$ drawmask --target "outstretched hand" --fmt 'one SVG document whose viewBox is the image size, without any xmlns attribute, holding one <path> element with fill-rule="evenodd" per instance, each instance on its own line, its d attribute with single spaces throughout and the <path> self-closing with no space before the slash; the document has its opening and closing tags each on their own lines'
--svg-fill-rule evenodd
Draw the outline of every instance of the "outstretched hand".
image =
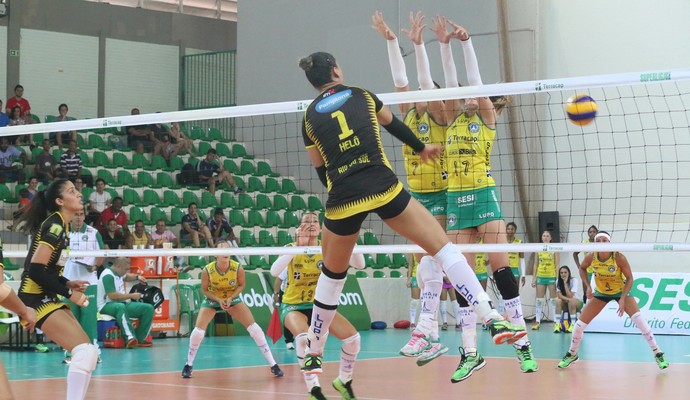
<svg viewBox="0 0 690 400">
<path fill-rule="evenodd" d="M 377 10 L 372 17 L 372 28 L 378 32 L 384 39 L 389 40 L 393 40 L 397 38 L 397 37 L 384 21 L 382 12 Z"/>
<path fill-rule="evenodd" d="M 411 11 L 408 18 L 410 25 L 410 30 L 402 29 L 402 31 L 415 45 L 419 45 L 423 44 L 422 33 L 423 29 L 427 26 L 424 23 L 424 16 L 420 10 L 415 14 Z"/>
<path fill-rule="evenodd" d="M 434 25 L 432 29 L 436 36 L 437 40 L 441 43 L 448 44 L 452 36 L 452 33 L 448 32 L 446 28 L 447 20 L 446 16 L 438 15 L 432 19 Z"/>
<path fill-rule="evenodd" d="M 421 152 L 418 152 L 422 162 L 426 163 L 427 162 L 435 159 L 439 157 L 443 154 L 444 148 L 440 145 L 426 144 L 424 148 Z"/>
<path fill-rule="evenodd" d="M 448 24 L 452 25 L 453 31 L 451 32 L 451 36 L 462 41 L 465 41 L 469 39 L 469 34 L 465 28 L 457 24 L 450 20 L 447 20 Z"/>
</svg>

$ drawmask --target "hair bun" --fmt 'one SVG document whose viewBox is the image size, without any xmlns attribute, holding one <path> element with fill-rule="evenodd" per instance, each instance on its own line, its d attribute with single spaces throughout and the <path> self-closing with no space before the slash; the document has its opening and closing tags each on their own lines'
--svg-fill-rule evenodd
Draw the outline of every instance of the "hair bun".
<svg viewBox="0 0 690 400">
<path fill-rule="evenodd" d="M 308 56 L 301 58 L 299 61 L 299 67 L 305 71 L 306 72 L 310 71 L 314 64 L 312 57 L 313 56 Z"/>
</svg>

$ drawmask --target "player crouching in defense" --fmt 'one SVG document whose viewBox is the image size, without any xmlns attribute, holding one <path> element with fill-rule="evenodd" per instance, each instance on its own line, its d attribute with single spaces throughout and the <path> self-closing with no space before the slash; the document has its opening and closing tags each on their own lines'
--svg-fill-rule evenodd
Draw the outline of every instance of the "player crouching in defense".
<svg viewBox="0 0 690 400">
<path fill-rule="evenodd" d="M 633 283 L 633 275 L 629 264 L 626 258 L 621 252 L 590 252 L 581 264 L 579 271 L 583 281 L 588 300 L 578 320 L 574 326 L 570 348 L 562 360 L 558 363 L 558 368 L 566 368 L 579 359 L 577 352 L 585 330 L 587 326 L 603 309 L 611 300 L 619 303 L 618 312 L 619 318 L 625 312 L 641 332 L 653 353 L 659 368 L 664 369 L 669 367 L 669 363 L 664 359 L 664 355 L 657 343 L 650 327 L 642 315 L 638 305 L 634 298 L 628 296 Z M 610 243 L 610 236 L 607 232 L 599 231 L 595 237 L 595 243 Z M 587 269 L 591 266 L 594 273 L 595 287 L 593 291 L 587 278 Z"/>
</svg>

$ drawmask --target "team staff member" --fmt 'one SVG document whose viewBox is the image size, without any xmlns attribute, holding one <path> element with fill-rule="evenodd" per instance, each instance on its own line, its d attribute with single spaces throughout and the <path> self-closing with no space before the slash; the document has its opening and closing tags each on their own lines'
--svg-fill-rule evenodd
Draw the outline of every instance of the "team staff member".
<svg viewBox="0 0 690 400">
<path fill-rule="evenodd" d="M 271 368 L 271 373 L 276 377 L 282 377 L 283 373 L 274 359 L 263 331 L 255 321 L 249 309 L 242 301 L 240 295 L 245 286 L 245 272 L 239 263 L 231 259 L 229 255 L 216 256 L 216 260 L 206 265 L 202 271 L 201 281 L 202 291 L 205 297 L 196 320 L 196 325 L 190 336 L 188 357 L 182 372 L 182 378 L 192 378 L 193 364 L 197 352 L 204 337 L 208 325 L 215 316 L 217 311 L 224 310 L 236 321 L 242 324 L 247 330 Z M 230 244 L 226 241 L 222 241 L 216 244 L 216 248 L 231 248 Z"/>
<path fill-rule="evenodd" d="M 285 255 L 278 258 L 271 266 L 271 274 L 276 277 L 286 270 L 288 281 L 280 308 L 281 323 L 295 335 L 296 354 L 301 363 L 304 358 L 307 347 L 307 333 L 311 319 L 313 306 L 314 290 L 321 272 L 320 268 L 323 258 L 322 254 L 304 254 L 302 255 Z M 344 399 L 355 399 L 352 387 L 352 378 L 355 361 L 360 348 L 360 335 L 351 323 L 340 314 L 336 313 L 331 328 L 332 334 L 343 342 L 340 355 L 340 367 L 339 376 L 332 382 L 332 386 L 341 393 Z M 296 232 L 296 241 L 287 246 L 319 246 L 318 236 L 320 232 L 320 225 L 318 216 L 314 213 L 306 213 L 302 216 L 301 223 Z M 313 400 L 325 400 L 317 375 L 303 373 L 309 394 Z M 363 269 L 365 265 L 363 254 L 352 254 L 350 264 L 357 269 Z"/>
<path fill-rule="evenodd" d="M 98 357 L 98 351 L 72 314 L 68 305 L 59 300 L 58 295 L 63 296 L 81 307 L 88 306 L 89 302 L 84 292 L 88 285 L 88 281 L 78 280 L 69 280 L 61 275 L 69 252 L 69 223 L 77 212 L 83 211 L 82 194 L 77 191 L 72 182 L 64 179 L 54 180 L 44 191 L 40 191 L 34 198 L 29 209 L 20 219 L 25 222 L 24 231 L 33 235 L 31 246 L 27 255 L 18 296 L 27 306 L 37 309 L 37 326 L 57 344 L 71 353 L 72 357 L 67 376 L 67 390 L 66 399 L 71 400 L 85 398 L 92 372 L 95 368 Z"/>
<path fill-rule="evenodd" d="M 424 144 L 368 90 L 343 85 L 343 73 L 332 55 L 324 52 L 317 52 L 301 59 L 299 63 L 311 84 L 321 93 L 306 110 L 303 123 L 303 136 L 309 157 L 321 181 L 328 189 L 322 244 L 324 264 L 315 292 L 313 314 L 309 335 L 310 347 L 302 368 L 309 373 L 320 373 L 326 335 L 336 312 L 338 300 L 344 284 L 350 259 L 362 222 L 370 212 L 375 212 L 394 230 L 419 245 L 441 265 L 456 288 L 469 298 L 482 318 L 489 322 L 496 344 L 525 335 L 524 329 L 515 327 L 505 321 L 491 306 L 488 296 L 482 289 L 464 257 L 454 249 L 440 226 L 429 212 L 405 190 L 393 172 L 384 152 L 380 137 L 379 122 L 395 136 L 413 148 L 423 162 L 438 157 L 442 150 L 440 146 Z M 441 281 L 443 273 L 439 268 L 432 279 Z"/>
<path fill-rule="evenodd" d="M 642 315 L 635 299 L 629 295 L 634 279 L 631 269 L 626 257 L 621 252 L 593 252 L 586 256 L 580 266 L 579 272 L 587 293 L 588 301 L 581 313 L 580 318 L 575 324 L 569 350 L 559 363 L 557 368 L 566 368 L 579 359 L 577 352 L 587 325 L 597 316 L 610 301 L 615 301 L 619 304 L 617 313 L 619 317 L 626 313 L 639 329 L 650 348 L 660 369 L 668 368 L 669 364 L 664 358 L 664 354 L 656 342 L 650 326 Z M 607 232 L 599 231 L 595 236 L 595 243 L 608 243 L 611 239 Z M 594 273 L 594 291 L 587 280 L 587 270 L 591 267 Z"/>
</svg>

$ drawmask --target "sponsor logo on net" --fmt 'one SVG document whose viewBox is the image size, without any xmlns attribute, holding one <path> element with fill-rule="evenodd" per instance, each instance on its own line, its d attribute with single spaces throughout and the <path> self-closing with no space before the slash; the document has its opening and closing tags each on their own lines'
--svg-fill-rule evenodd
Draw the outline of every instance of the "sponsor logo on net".
<svg viewBox="0 0 690 400">
<path fill-rule="evenodd" d="M 671 72 L 653 72 L 649 73 L 646 73 L 640 74 L 640 82 L 645 82 L 662 81 L 671 80 Z"/>
<path fill-rule="evenodd" d="M 565 88 L 565 85 L 561 83 L 547 83 L 537 82 L 535 86 L 535 90 L 538 91 L 556 89 L 561 89 Z"/>
</svg>

